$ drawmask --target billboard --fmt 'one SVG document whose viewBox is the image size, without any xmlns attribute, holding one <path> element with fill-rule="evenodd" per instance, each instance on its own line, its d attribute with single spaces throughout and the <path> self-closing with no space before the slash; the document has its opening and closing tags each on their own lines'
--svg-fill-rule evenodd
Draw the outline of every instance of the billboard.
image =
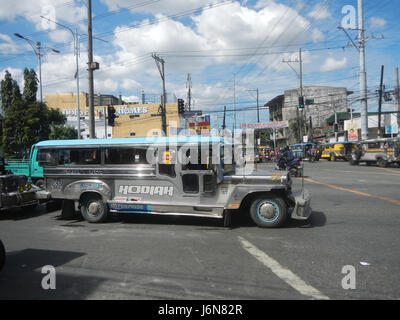
<svg viewBox="0 0 400 320">
<path fill-rule="evenodd" d="M 353 123 L 349 124 L 348 125 L 348 141 L 351 142 L 355 142 L 359 140 L 358 133 L 358 129 L 357 124 Z"/>
</svg>

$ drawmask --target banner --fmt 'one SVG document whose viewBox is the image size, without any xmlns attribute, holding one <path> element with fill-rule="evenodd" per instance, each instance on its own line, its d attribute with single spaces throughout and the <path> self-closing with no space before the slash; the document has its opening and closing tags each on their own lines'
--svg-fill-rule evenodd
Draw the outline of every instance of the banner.
<svg viewBox="0 0 400 320">
<path fill-rule="evenodd" d="M 241 126 L 242 129 L 277 129 L 288 128 L 289 126 L 289 122 L 287 121 L 282 121 L 280 122 L 260 123 L 252 123 L 254 124 L 248 123 L 242 123 Z"/>
</svg>

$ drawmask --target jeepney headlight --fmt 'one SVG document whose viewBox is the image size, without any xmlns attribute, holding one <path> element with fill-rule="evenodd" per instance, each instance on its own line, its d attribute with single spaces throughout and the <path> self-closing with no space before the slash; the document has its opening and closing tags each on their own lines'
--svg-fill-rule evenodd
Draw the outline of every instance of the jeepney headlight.
<svg viewBox="0 0 400 320">
<path fill-rule="evenodd" d="M 20 193 L 24 192 L 24 187 L 23 186 L 19 186 L 18 189 L 18 190 Z"/>
<path fill-rule="evenodd" d="M 29 191 L 31 190 L 32 186 L 29 184 L 26 185 L 26 190 Z"/>
</svg>

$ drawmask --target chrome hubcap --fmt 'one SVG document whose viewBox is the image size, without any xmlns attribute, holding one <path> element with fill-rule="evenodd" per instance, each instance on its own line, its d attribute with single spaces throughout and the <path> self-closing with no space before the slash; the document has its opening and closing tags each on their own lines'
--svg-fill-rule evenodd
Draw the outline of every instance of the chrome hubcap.
<svg viewBox="0 0 400 320">
<path fill-rule="evenodd" d="M 276 207 L 271 203 L 266 203 L 268 202 L 264 203 L 259 207 L 259 213 L 261 217 L 267 220 L 271 220 L 276 217 L 277 213 Z"/>
<path fill-rule="evenodd" d="M 89 204 L 88 209 L 88 213 L 92 215 L 97 215 L 99 212 L 100 207 L 98 203 L 97 202 L 93 202 Z"/>
</svg>

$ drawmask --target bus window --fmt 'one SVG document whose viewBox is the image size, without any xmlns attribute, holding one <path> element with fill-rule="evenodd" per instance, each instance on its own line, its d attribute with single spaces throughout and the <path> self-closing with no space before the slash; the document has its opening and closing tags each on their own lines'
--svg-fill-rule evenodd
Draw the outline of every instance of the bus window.
<svg viewBox="0 0 400 320">
<path fill-rule="evenodd" d="M 146 149 L 134 148 L 109 148 L 105 150 L 105 164 L 112 165 L 122 165 L 143 164 L 148 164 L 146 156 Z"/>
</svg>

